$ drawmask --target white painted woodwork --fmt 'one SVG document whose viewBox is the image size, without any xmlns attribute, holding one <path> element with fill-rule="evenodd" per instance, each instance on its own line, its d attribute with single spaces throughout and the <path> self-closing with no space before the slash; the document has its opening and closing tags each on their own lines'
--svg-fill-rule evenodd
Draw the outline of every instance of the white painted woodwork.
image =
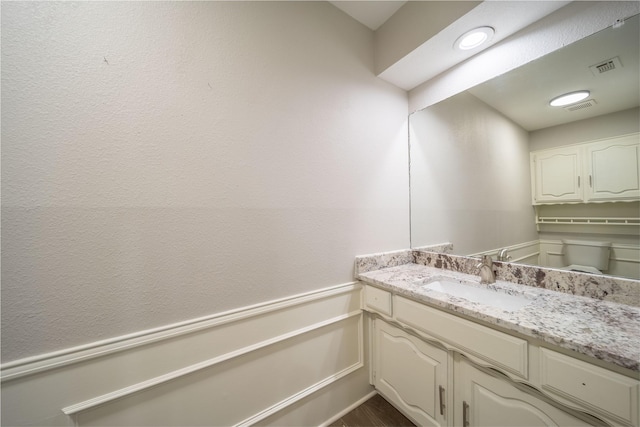
<svg viewBox="0 0 640 427">
<path fill-rule="evenodd" d="M 475 368 L 463 360 L 458 359 L 455 364 L 455 396 L 454 425 L 463 425 L 463 420 L 467 420 L 469 426 L 513 427 L 554 426 L 584 426 L 585 422 L 528 393 L 521 391 L 505 380 L 490 375 Z M 469 405 L 467 409 L 463 408 L 465 403 Z"/>
<path fill-rule="evenodd" d="M 528 378 L 527 363 L 528 354 L 527 347 L 527 341 L 478 324 L 402 297 L 396 297 L 394 301 L 395 316 L 399 321 L 442 339 L 447 342 L 452 344 L 496 365 L 509 372 L 523 378 Z"/>
<path fill-rule="evenodd" d="M 640 199 L 640 147 L 638 133 L 618 138 L 609 139 L 590 144 L 586 148 L 586 161 L 588 184 L 585 196 L 586 201 L 635 200 Z"/>
<path fill-rule="evenodd" d="M 577 418 L 593 421 L 593 416 L 613 425 L 638 425 L 640 381 L 634 376 L 626 376 L 546 348 L 539 347 L 537 343 L 528 341 L 461 318 L 438 309 L 395 295 L 392 299 L 394 317 L 385 320 L 401 322 L 392 326 L 377 318 L 372 332 L 372 382 L 379 391 L 419 425 L 433 425 L 441 421 L 433 415 L 433 378 L 438 377 L 438 369 L 448 370 L 448 380 L 444 382 L 446 390 L 456 390 L 445 396 L 449 416 L 445 420 L 448 425 L 462 425 L 462 401 L 470 404 L 471 425 L 499 426 L 560 425 L 585 425 L 585 421 Z M 461 362 L 464 358 L 484 368 L 479 370 Z M 516 383 L 523 383 L 539 391 L 531 392 Z M 498 371 L 505 375 L 489 375 L 485 372 Z M 450 351 L 439 350 L 438 341 Z M 365 310 L 377 312 L 370 307 L 365 305 Z M 412 334 L 405 332 L 402 327 L 412 330 Z M 440 357 L 443 353 L 447 356 L 444 360 Z"/>
<path fill-rule="evenodd" d="M 568 202 L 580 202 L 583 198 L 583 184 L 581 180 L 581 174 L 582 168 L 580 152 L 577 147 L 563 147 L 530 154 L 531 158 L 533 194 L 533 203 Z"/>
<path fill-rule="evenodd" d="M 382 313 L 391 317 L 392 313 L 392 308 L 391 293 L 371 286 L 366 286 L 364 292 L 365 302 L 366 306 L 374 310 Z"/>
<path fill-rule="evenodd" d="M 531 166 L 533 204 L 627 201 L 640 200 L 640 141 L 638 132 L 601 140 L 535 151 L 530 154 Z"/>
<path fill-rule="evenodd" d="M 440 393 L 440 386 L 446 390 L 447 384 L 447 372 L 448 356 L 447 352 L 410 335 L 398 328 L 390 325 L 379 319 L 375 320 L 375 348 L 373 368 L 376 387 L 380 393 L 399 407 L 419 425 L 424 426 L 437 426 L 446 425 L 446 400 L 445 393 Z"/>
<path fill-rule="evenodd" d="M 263 421 L 287 419 L 290 424 L 318 425 L 369 393 L 364 366 L 363 330 L 360 284 L 350 283 L 164 327 L 2 365 L 2 425 L 46 425 L 50 426 L 133 425 L 248 425 Z M 326 393 L 335 391 L 345 399 L 338 402 L 326 399 Z M 310 411 L 304 406 L 315 401 L 316 395 L 322 404 Z"/>
<path fill-rule="evenodd" d="M 542 347 L 540 351 L 540 360 L 541 384 L 542 388 L 559 394 L 584 406 L 598 409 L 623 422 L 633 425 L 638 425 L 638 409 L 640 382 L 630 378 Z"/>
</svg>

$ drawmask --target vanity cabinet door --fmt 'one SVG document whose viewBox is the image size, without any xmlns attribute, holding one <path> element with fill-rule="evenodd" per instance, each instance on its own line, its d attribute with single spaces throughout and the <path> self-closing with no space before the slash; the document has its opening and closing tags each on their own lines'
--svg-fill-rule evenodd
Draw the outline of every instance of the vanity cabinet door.
<svg viewBox="0 0 640 427">
<path fill-rule="evenodd" d="M 375 349 L 373 365 L 375 387 L 386 399 L 390 401 L 407 416 L 420 426 L 443 426 L 447 424 L 447 404 L 446 400 L 447 368 L 448 355 L 446 351 L 431 345 L 383 321 L 376 319 L 374 324 L 375 334 Z"/>
<path fill-rule="evenodd" d="M 587 145 L 586 151 L 587 173 L 585 188 L 586 201 L 631 200 L 640 200 L 640 147 L 638 133 L 618 138 L 609 139 Z"/>
<path fill-rule="evenodd" d="M 455 363 L 455 394 L 454 425 L 465 427 L 470 426 L 513 427 L 524 426 L 528 427 L 537 426 L 581 426 L 590 425 L 586 421 L 578 418 L 536 397 L 517 388 L 512 384 L 501 378 L 493 376 L 474 367 L 467 362 L 458 357 Z"/>
<path fill-rule="evenodd" d="M 580 152 L 580 148 L 576 146 L 571 146 L 531 153 L 531 162 L 533 194 L 533 204 L 572 202 L 581 202 L 583 198 L 583 180 L 581 176 L 582 166 Z"/>
</svg>

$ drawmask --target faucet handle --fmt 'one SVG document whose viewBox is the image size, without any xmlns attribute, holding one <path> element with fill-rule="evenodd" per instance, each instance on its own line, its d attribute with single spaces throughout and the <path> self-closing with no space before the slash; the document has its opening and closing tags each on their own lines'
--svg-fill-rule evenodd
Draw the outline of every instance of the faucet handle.
<svg viewBox="0 0 640 427">
<path fill-rule="evenodd" d="M 493 261 L 490 255 L 482 255 L 482 262 L 478 266 L 479 271 L 480 275 L 480 283 L 485 284 L 495 283 L 496 277 L 495 279 L 495 274 L 493 270 Z M 487 266 L 489 268 L 483 268 Z"/>
<path fill-rule="evenodd" d="M 484 266 L 488 266 L 488 267 L 492 268 L 493 264 L 493 261 L 490 255 L 482 255 L 479 263 L 477 264 L 476 269 L 479 270 Z"/>
</svg>

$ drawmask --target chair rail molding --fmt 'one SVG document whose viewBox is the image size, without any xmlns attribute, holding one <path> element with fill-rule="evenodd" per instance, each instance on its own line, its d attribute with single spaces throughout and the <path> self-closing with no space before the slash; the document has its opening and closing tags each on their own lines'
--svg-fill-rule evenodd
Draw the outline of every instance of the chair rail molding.
<svg viewBox="0 0 640 427">
<path fill-rule="evenodd" d="M 3 424 L 20 425 L 46 424 L 53 425 L 153 425 L 166 418 L 183 425 L 213 422 L 226 425 L 250 425 L 273 415 L 354 373 L 364 366 L 363 319 L 361 308 L 361 285 L 356 281 L 280 299 L 75 347 L 6 363 L 0 367 Z M 369 393 L 368 384 L 362 381 L 360 394 Z M 180 408 L 171 407 L 176 401 L 191 401 Z M 325 420 L 343 408 L 337 406 L 335 412 L 323 415 Z M 251 387 L 246 387 L 247 376 L 253 379 Z"/>
</svg>

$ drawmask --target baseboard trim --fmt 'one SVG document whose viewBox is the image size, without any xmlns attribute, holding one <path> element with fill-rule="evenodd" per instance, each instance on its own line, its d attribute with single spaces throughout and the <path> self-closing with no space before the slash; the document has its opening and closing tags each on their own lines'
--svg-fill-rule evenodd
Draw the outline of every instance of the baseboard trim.
<svg viewBox="0 0 640 427">
<path fill-rule="evenodd" d="M 362 286 L 357 281 L 334 286 L 241 308 L 138 332 L 67 349 L 17 360 L 0 365 L 0 383 L 76 363 L 149 344 L 159 341 L 184 335 L 270 312 L 316 300 L 350 292 Z"/>
<path fill-rule="evenodd" d="M 67 415 L 74 415 L 86 410 L 120 399 L 181 377 L 208 368 L 226 361 L 286 340 L 312 331 L 347 319 L 352 317 L 361 315 L 362 311 L 354 311 L 344 315 L 338 316 L 264 341 L 239 349 L 196 364 L 191 365 L 145 381 L 99 396 L 62 408 L 62 412 Z M 360 366 L 362 363 L 362 357 L 360 357 Z"/>
<path fill-rule="evenodd" d="M 326 427 L 330 425 L 359 406 L 379 393 L 375 389 L 340 412 L 328 420 L 323 423 L 318 426 L 320 427 Z"/>
</svg>

